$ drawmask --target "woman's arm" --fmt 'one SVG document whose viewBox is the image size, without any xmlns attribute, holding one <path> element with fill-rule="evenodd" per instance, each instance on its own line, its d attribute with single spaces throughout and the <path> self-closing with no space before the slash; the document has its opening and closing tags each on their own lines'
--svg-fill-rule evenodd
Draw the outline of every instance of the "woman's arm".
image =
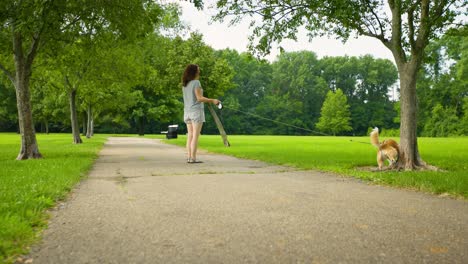
<svg viewBox="0 0 468 264">
<path fill-rule="evenodd" d="M 195 94 L 198 102 L 212 103 L 216 105 L 220 104 L 218 99 L 215 99 L 207 98 L 202 95 L 201 89 L 202 88 L 198 87 L 196 88 L 195 89 Z"/>
</svg>

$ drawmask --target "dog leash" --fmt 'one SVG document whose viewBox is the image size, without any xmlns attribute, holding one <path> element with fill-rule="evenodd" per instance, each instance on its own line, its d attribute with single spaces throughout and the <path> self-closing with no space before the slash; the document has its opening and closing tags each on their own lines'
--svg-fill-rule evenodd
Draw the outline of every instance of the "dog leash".
<svg viewBox="0 0 468 264">
<path fill-rule="evenodd" d="M 297 126 L 283 122 L 275 120 L 268 118 L 255 114 L 247 112 L 241 111 L 241 110 L 225 106 L 220 107 L 222 108 L 217 107 L 221 110 L 223 108 L 224 108 L 241 113 L 247 115 L 257 118 L 265 120 L 279 124 L 286 126 L 292 127 L 298 129 L 309 132 L 317 134 L 319 134 L 327 136 L 332 136 L 332 135 L 316 131 L 310 129 Z"/>
<path fill-rule="evenodd" d="M 326 136 L 333 136 L 330 134 L 324 133 L 301 127 L 279 121 L 268 118 L 255 114 L 243 111 L 223 105 L 221 103 L 217 106 L 220 112 L 220 116 L 223 123 L 224 123 L 221 110 L 224 108 L 234 111 L 251 116 L 257 118 L 269 121 L 283 125 L 306 131 L 309 132 Z M 359 141 L 351 140 L 349 141 L 352 142 L 364 144 L 370 144 L 372 143 Z"/>
<path fill-rule="evenodd" d="M 351 139 L 349 140 L 352 142 L 364 144 L 372 144 L 368 142 L 356 141 L 355 141 Z"/>
</svg>

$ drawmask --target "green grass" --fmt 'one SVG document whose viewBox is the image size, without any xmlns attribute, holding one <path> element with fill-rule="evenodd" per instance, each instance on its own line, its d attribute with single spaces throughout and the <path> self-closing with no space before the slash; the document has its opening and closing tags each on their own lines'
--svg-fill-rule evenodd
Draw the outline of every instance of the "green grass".
<svg viewBox="0 0 468 264">
<path fill-rule="evenodd" d="M 231 146 L 228 148 L 224 147 L 220 136 L 213 136 L 201 135 L 200 140 L 200 148 L 213 152 L 221 153 L 242 158 L 260 160 L 270 163 L 285 165 L 303 169 L 313 169 L 337 173 L 341 175 L 351 176 L 380 184 L 384 184 L 438 194 L 447 194 L 457 197 L 468 198 L 468 137 L 452 138 L 418 138 L 420 154 L 425 161 L 444 170 L 444 172 L 426 171 L 404 172 L 378 172 L 364 171 L 358 167 L 371 166 L 377 168 L 376 157 L 376 150 L 371 144 L 363 144 L 358 142 L 369 142 L 369 137 L 309 137 L 303 136 L 299 137 L 289 136 L 228 136 Z M 177 140 L 166 140 L 165 142 L 184 146 L 186 137 L 182 135 Z"/>
<path fill-rule="evenodd" d="M 27 247 L 38 238 L 38 232 L 46 226 L 47 215 L 46 210 L 51 207 L 59 200 L 64 198 L 71 189 L 90 169 L 107 136 L 97 135 L 89 140 L 82 136 L 84 144 L 73 145 L 71 134 L 52 134 L 48 135 L 38 134 L 37 138 L 40 152 L 44 155 L 43 159 L 19 161 L 15 160 L 20 148 L 20 136 L 16 134 L 1 133 L 0 139 L 0 263 L 4 262 L 8 263 L 14 261 L 13 256 L 27 252 Z"/>
</svg>

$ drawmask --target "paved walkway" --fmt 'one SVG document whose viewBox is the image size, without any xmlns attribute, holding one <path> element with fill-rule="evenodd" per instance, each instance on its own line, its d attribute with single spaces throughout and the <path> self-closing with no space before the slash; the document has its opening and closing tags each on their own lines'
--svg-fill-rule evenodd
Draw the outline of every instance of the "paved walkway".
<svg viewBox="0 0 468 264">
<path fill-rule="evenodd" d="M 52 212 L 49 228 L 43 233 L 44 240 L 32 249 L 33 263 L 269 263 L 468 263 L 468 202 L 387 187 L 370 185 L 356 180 L 313 171 L 298 171 L 285 167 L 274 166 L 260 162 L 201 152 L 200 157 L 204 164 L 186 164 L 183 148 L 141 138 L 109 138 L 89 176 L 72 193 L 69 199 Z"/>
</svg>

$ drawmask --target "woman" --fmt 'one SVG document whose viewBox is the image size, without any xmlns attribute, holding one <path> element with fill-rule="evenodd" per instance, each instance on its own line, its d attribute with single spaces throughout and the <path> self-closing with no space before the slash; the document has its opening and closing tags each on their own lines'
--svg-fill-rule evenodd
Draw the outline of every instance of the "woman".
<svg viewBox="0 0 468 264">
<path fill-rule="evenodd" d="M 184 112 L 184 121 L 186 124 L 188 133 L 186 146 L 188 155 L 187 162 L 190 163 L 203 163 L 196 158 L 198 141 L 203 122 L 205 122 L 204 105 L 203 103 L 212 103 L 216 105 L 220 102 L 220 100 L 207 98 L 203 96 L 203 90 L 199 81 L 200 69 L 198 65 L 190 64 L 185 69 L 182 80 L 183 84 Z"/>
</svg>

